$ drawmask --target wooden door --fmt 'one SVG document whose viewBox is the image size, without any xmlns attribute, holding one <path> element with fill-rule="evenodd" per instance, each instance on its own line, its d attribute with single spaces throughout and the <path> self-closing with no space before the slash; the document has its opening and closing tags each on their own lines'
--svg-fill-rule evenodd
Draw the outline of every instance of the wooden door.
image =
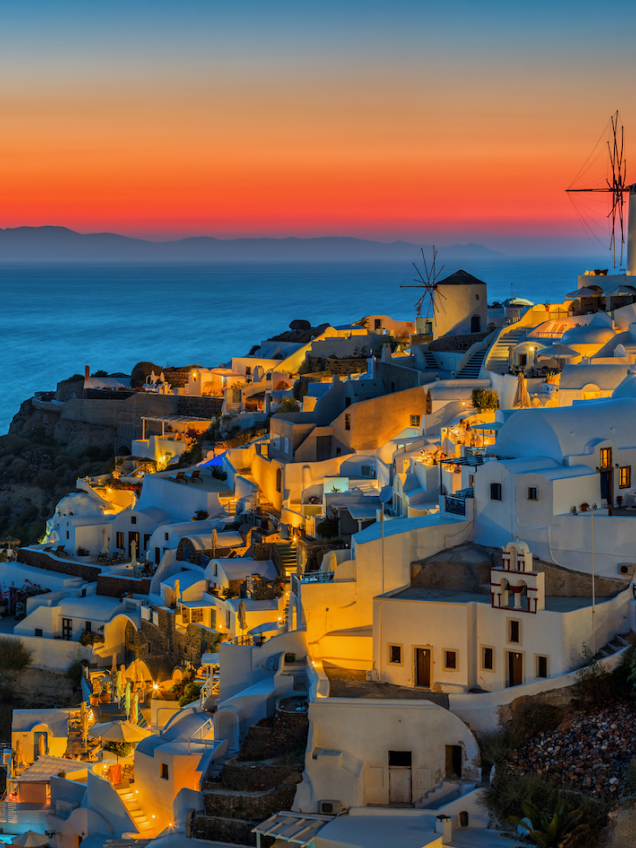
<svg viewBox="0 0 636 848">
<path fill-rule="evenodd" d="M 521 652 L 511 652 L 508 653 L 508 676 L 509 680 L 508 685 L 509 687 L 521 685 L 523 682 L 523 658 Z"/>
<path fill-rule="evenodd" d="M 421 648 L 417 648 L 415 660 L 416 668 L 416 685 L 421 687 L 430 688 L 431 682 L 431 654 L 430 649 Z"/>
<path fill-rule="evenodd" d="M 72 619 L 66 618 L 62 618 L 62 639 L 69 641 L 72 639 Z"/>
<path fill-rule="evenodd" d="M 410 805 L 412 798 L 412 752 L 397 751 L 389 751 L 389 804 L 393 804 Z"/>
</svg>

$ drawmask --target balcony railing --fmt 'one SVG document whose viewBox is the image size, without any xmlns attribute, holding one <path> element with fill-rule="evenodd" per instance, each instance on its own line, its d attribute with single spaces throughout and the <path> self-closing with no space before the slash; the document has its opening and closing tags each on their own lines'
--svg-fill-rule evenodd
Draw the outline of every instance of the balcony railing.
<svg viewBox="0 0 636 848">
<path fill-rule="evenodd" d="M 291 577 L 292 592 L 295 594 L 299 594 L 300 584 L 319 583 L 329 583 L 333 581 L 335 572 L 331 571 L 321 571 L 317 572 L 309 572 L 302 575 L 292 574 Z"/>
<path fill-rule="evenodd" d="M 465 498 L 455 497 L 446 495 L 445 498 L 445 512 L 456 515 L 465 516 L 466 514 L 466 505 Z"/>
</svg>

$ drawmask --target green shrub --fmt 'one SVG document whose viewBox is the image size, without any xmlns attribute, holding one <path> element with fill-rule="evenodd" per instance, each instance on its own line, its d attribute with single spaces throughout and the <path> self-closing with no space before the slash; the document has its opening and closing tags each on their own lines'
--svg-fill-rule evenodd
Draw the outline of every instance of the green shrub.
<svg viewBox="0 0 636 848">
<path fill-rule="evenodd" d="M 339 533 L 339 520 L 336 516 L 326 518 L 316 526 L 316 530 L 321 537 L 327 539 L 332 539 L 337 537 Z"/>
<path fill-rule="evenodd" d="M 0 670 L 5 671 L 22 671 L 31 665 L 32 661 L 32 651 L 26 648 L 22 640 L 6 637 L 0 637 Z"/>
<path fill-rule="evenodd" d="M 491 389 L 476 388 L 473 389 L 471 394 L 472 406 L 480 412 L 499 409 L 499 400 L 497 392 Z"/>
<path fill-rule="evenodd" d="M 298 412 L 300 408 L 299 404 L 292 398 L 284 398 L 277 408 L 276 413 L 289 413 Z"/>
<path fill-rule="evenodd" d="M 510 827 L 511 819 L 524 817 L 524 804 L 529 804 L 539 810 L 548 810 L 551 804 L 555 803 L 553 796 L 556 787 L 547 779 L 535 773 L 519 776 L 513 776 L 507 773 L 506 768 L 499 769 L 491 786 L 485 790 L 485 802 L 492 815 L 501 825 Z M 596 843 L 596 839 L 607 819 L 607 808 L 600 802 L 573 792 L 557 792 L 557 802 L 562 803 L 561 814 L 566 816 L 580 809 L 580 816 L 576 822 L 585 825 L 585 831 L 581 831 L 572 842 L 554 843 L 555 848 L 560 845 L 569 848 L 589 848 Z M 549 841 L 545 846 L 553 846 Z"/>
<path fill-rule="evenodd" d="M 130 742 L 105 742 L 102 747 L 106 751 L 110 751 L 117 754 L 118 757 L 126 758 L 134 750 L 134 743 Z"/>
<path fill-rule="evenodd" d="M 182 707 L 199 699 L 202 696 L 200 695 L 202 686 L 194 682 L 191 682 L 187 684 L 183 693 L 179 699 L 179 705 Z"/>
<path fill-rule="evenodd" d="M 482 735 L 479 741 L 483 767 L 485 771 L 494 765 L 498 765 L 506 759 L 511 750 L 515 750 L 523 745 L 526 740 L 526 736 L 519 722 L 515 721 L 505 728 L 487 732 Z"/>
<path fill-rule="evenodd" d="M 66 676 L 70 679 L 75 689 L 80 688 L 82 679 L 84 676 L 85 661 L 83 661 L 76 659 L 69 667 L 66 672 Z"/>
<path fill-rule="evenodd" d="M 100 633 L 84 630 L 80 636 L 78 641 L 80 645 L 85 646 L 104 643 L 104 636 Z"/>
<path fill-rule="evenodd" d="M 209 514 L 206 510 L 197 510 L 191 520 L 194 521 L 201 521 L 207 519 Z"/>
<path fill-rule="evenodd" d="M 591 653 L 589 649 L 585 647 L 581 659 L 582 664 L 577 674 L 576 693 L 581 708 L 592 708 L 625 695 L 626 691 L 626 676 L 624 668 L 621 673 L 614 673 L 601 664 Z"/>
<path fill-rule="evenodd" d="M 536 702 L 532 702 L 521 710 L 520 719 L 525 735 L 529 739 L 541 733 L 549 732 L 556 729 L 563 717 L 563 709 L 555 705 L 540 701 Z"/>
</svg>

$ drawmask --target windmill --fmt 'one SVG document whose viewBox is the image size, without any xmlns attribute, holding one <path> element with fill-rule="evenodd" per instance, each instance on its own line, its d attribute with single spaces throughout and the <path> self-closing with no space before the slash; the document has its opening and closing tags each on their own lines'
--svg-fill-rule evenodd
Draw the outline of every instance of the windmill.
<svg viewBox="0 0 636 848">
<path fill-rule="evenodd" d="M 436 288 L 436 282 L 443 270 L 444 266 L 436 270 L 437 252 L 433 245 L 433 254 L 431 266 L 429 270 L 423 247 L 421 250 L 424 269 L 424 275 L 415 263 L 412 263 L 418 276 L 412 280 L 417 285 L 402 285 L 401 288 L 416 288 L 424 290 L 415 305 L 416 309 L 416 318 L 420 318 L 424 304 L 428 301 L 426 316 L 427 320 L 432 309 L 434 317 L 434 312 Z"/>
<path fill-rule="evenodd" d="M 626 161 L 624 157 L 624 129 L 618 110 L 610 119 L 609 136 L 599 149 L 603 135 L 567 190 L 566 190 L 574 204 L 575 209 L 588 233 L 598 243 L 599 239 L 592 229 L 594 221 L 585 218 L 587 210 L 579 202 L 578 206 L 573 196 L 581 193 L 608 194 L 611 202 L 611 207 L 605 217 L 611 220 L 611 231 L 609 241 L 609 250 L 612 254 L 614 267 L 616 267 L 617 237 L 620 229 L 620 244 L 619 264 L 622 264 L 625 240 L 624 235 L 624 194 L 635 194 L 636 185 L 626 185 Z M 575 189 L 573 185 L 586 174 L 603 153 L 606 148 L 609 160 L 606 175 L 595 185 Z"/>
</svg>

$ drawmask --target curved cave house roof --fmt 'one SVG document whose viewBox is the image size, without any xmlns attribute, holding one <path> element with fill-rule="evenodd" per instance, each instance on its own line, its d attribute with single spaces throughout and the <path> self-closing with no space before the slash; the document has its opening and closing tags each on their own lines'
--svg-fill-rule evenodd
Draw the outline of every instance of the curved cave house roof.
<svg viewBox="0 0 636 848">
<path fill-rule="evenodd" d="M 608 439 L 614 442 L 619 449 L 636 446 L 636 432 L 633 422 L 636 417 L 636 399 L 629 398 L 615 399 L 610 398 L 567 407 L 520 410 L 509 417 L 499 432 L 497 440 L 497 454 L 508 458 L 529 457 L 548 457 L 561 464 L 566 457 L 591 455 L 597 444 Z"/>
<path fill-rule="evenodd" d="M 446 278 L 437 282 L 435 286 L 458 285 L 487 285 L 484 281 L 480 280 L 471 274 L 462 269 L 460 269 Z"/>
<path fill-rule="evenodd" d="M 623 363 L 611 363 L 566 365 L 562 372 L 559 389 L 580 390 L 589 385 L 594 385 L 603 391 L 612 391 L 618 387 L 628 372 L 627 366 Z"/>
<path fill-rule="evenodd" d="M 594 318 L 586 325 L 571 328 L 564 333 L 561 339 L 561 343 L 567 345 L 603 345 L 610 341 L 615 335 L 614 329 L 604 320 L 594 315 Z"/>
<path fill-rule="evenodd" d="M 613 391 L 612 398 L 617 399 L 636 398 L 636 368 L 632 366 L 625 377 Z"/>
</svg>

